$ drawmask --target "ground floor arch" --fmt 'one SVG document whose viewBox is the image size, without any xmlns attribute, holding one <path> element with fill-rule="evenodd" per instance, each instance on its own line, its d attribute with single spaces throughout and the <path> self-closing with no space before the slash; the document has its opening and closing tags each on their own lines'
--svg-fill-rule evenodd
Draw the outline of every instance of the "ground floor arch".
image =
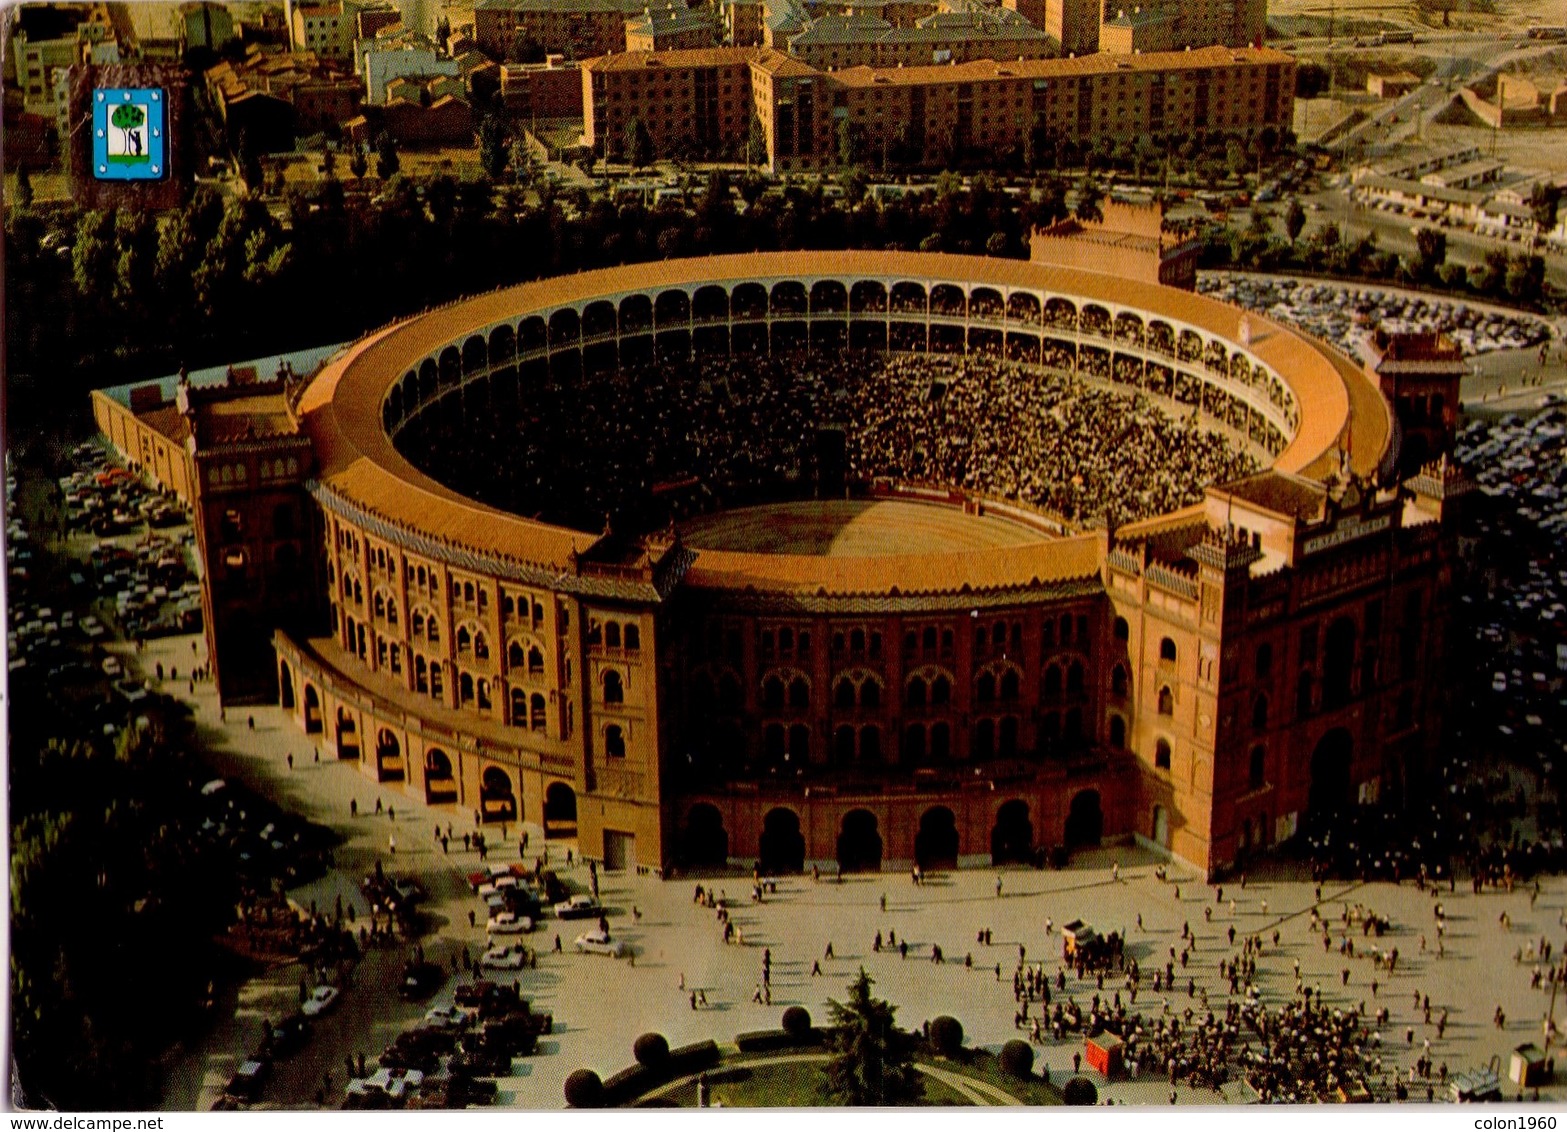
<svg viewBox="0 0 1567 1132">
<path fill-rule="evenodd" d="M 504 769 L 491 765 L 482 772 L 480 782 L 480 810 L 482 819 L 487 822 L 516 822 L 518 813 L 518 803 L 511 777 Z"/>
<path fill-rule="evenodd" d="M 758 852 L 761 870 L 767 873 L 797 873 L 803 871 L 805 856 L 805 842 L 799 815 L 790 809 L 779 807 L 768 811 L 763 820 Z"/>
<path fill-rule="evenodd" d="M 1154 844 L 1162 848 L 1168 848 L 1170 844 L 1169 812 L 1163 805 L 1154 805 L 1151 820 L 1151 839 Z"/>
<path fill-rule="evenodd" d="M 836 847 L 836 854 L 839 867 L 842 872 L 872 872 L 880 870 L 883 847 L 877 818 L 871 811 L 864 809 L 854 809 L 845 814 L 841 824 Z"/>
<path fill-rule="evenodd" d="M 306 734 L 321 734 L 324 729 L 320 699 L 315 687 L 307 683 L 304 689 L 304 727 Z"/>
<path fill-rule="evenodd" d="M 680 843 L 683 864 L 688 868 L 724 868 L 728 859 L 728 834 L 724 826 L 722 813 L 714 805 L 699 802 L 688 811 L 682 832 Z"/>
<path fill-rule="evenodd" d="M 1349 806 L 1351 799 L 1351 770 L 1353 754 L 1353 740 L 1347 729 L 1335 728 L 1324 735 L 1315 748 L 1310 763 L 1310 783 L 1308 799 L 1308 823 L 1321 824 Z"/>
<path fill-rule="evenodd" d="M 574 837 L 577 830 L 577 796 L 575 790 L 568 783 L 557 781 L 549 784 L 545 791 L 543 806 L 543 826 L 546 837 Z"/>
<path fill-rule="evenodd" d="M 284 662 L 279 665 L 280 706 L 286 711 L 292 711 L 296 705 L 296 699 L 292 672 L 288 663 Z"/>
<path fill-rule="evenodd" d="M 336 715 L 336 743 L 339 759 L 360 759 L 360 744 L 355 716 L 344 707 L 339 706 Z"/>
<path fill-rule="evenodd" d="M 1099 845 L 1102 839 L 1104 822 L 1100 793 L 1096 790 L 1090 789 L 1078 792 L 1071 801 L 1065 827 L 1065 843 L 1068 848 L 1090 847 Z"/>
<path fill-rule="evenodd" d="M 376 752 L 376 768 L 378 780 L 383 782 L 392 781 L 403 781 L 405 774 L 402 745 L 395 733 L 388 728 L 382 727 L 377 731 Z"/>
<path fill-rule="evenodd" d="M 954 812 L 946 806 L 932 806 L 921 815 L 914 845 L 914 859 L 923 870 L 950 869 L 957 867 L 960 849 L 960 838 Z"/>
<path fill-rule="evenodd" d="M 1028 804 L 1020 799 L 1006 801 L 998 810 L 991 834 L 991 849 L 992 863 L 998 865 L 1008 863 L 1031 863 L 1034 856 L 1034 833 Z"/>
<path fill-rule="evenodd" d="M 431 747 L 425 752 L 424 763 L 424 773 L 425 795 L 427 803 L 454 802 L 458 794 L 454 770 L 451 759 L 443 749 Z"/>
</svg>

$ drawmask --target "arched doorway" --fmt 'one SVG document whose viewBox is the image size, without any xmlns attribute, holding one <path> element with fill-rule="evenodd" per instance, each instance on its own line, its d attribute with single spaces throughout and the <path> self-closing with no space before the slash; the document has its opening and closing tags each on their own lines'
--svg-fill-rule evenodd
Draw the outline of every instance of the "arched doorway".
<svg viewBox="0 0 1567 1132">
<path fill-rule="evenodd" d="M 1169 848 L 1169 821 L 1167 809 L 1161 805 L 1156 805 L 1153 810 L 1152 817 L 1152 840 L 1158 847 Z"/>
<path fill-rule="evenodd" d="M 577 799 L 574 789 L 566 783 L 558 781 L 550 784 L 546 789 L 543 808 L 543 823 L 546 837 L 566 837 L 575 836 L 577 831 Z"/>
<path fill-rule="evenodd" d="M 1103 824 L 1100 796 L 1097 790 L 1084 790 L 1075 795 L 1071 801 L 1065 827 L 1065 841 L 1068 848 L 1099 845 L 1102 836 Z"/>
<path fill-rule="evenodd" d="M 723 824 L 722 814 L 715 806 L 705 803 L 693 805 L 687 816 L 682 846 L 686 867 L 701 867 L 722 868 L 727 864 L 728 852 L 728 835 Z"/>
<path fill-rule="evenodd" d="M 936 806 L 929 809 L 921 816 L 914 846 L 915 860 L 922 869 L 951 869 L 956 867 L 960 842 L 953 812 L 945 806 Z"/>
<path fill-rule="evenodd" d="M 360 759 L 360 747 L 356 720 L 346 709 L 340 706 L 337 710 L 336 719 L 336 741 L 339 759 Z"/>
<path fill-rule="evenodd" d="M 378 781 L 402 781 L 405 776 L 404 764 L 400 744 L 396 736 L 390 729 L 382 728 L 378 731 L 376 749 Z"/>
<path fill-rule="evenodd" d="M 1350 778 L 1353 748 L 1352 737 L 1346 729 L 1336 728 L 1324 735 L 1315 748 L 1311 762 L 1311 777 L 1308 801 L 1308 822 L 1320 825 L 1348 806 L 1351 798 Z"/>
<path fill-rule="evenodd" d="M 772 874 L 795 873 L 803 870 L 805 855 L 805 842 L 797 813 L 784 808 L 775 808 L 765 815 L 758 847 L 761 871 Z"/>
<path fill-rule="evenodd" d="M 430 748 L 425 752 L 424 766 L 425 794 L 427 803 L 451 802 L 456 800 L 457 793 L 454 773 L 450 757 L 439 748 Z"/>
<path fill-rule="evenodd" d="M 880 870 L 882 852 L 882 841 L 878 828 L 877 818 L 869 810 L 855 809 L 844 815 L 837 841 L 837 861 L 842 872 L 871 872 Z"/>
<path fill-rule="evenodd" d="M 501 768 L 493 766 L 485 769 L 481 777 L 480 798 L 482 819 L 487 822 L 515 821 L 517 817 L 517 805 L 510 776 Z"/>
<path fill-rule="evenodd" d="M 296 703 L 292 673 L 288 663 L 281 663 L 279 672 L 280 698 L 281 707 L 286 711 L 292 711 Z"/>
<path fill-rule="evenodd" d="M 1000 864 L 1016 862 L 1032 863 L 1034 851 L 1034 836 L 1027 803 L 1014 799 L 1005 803 L 998 809 L 991 835 L 992 864 Z"/>
<path fill-rule="evenodd" d="M 304 694 L 304 718 L 305 730 L 307 734 L 321 734 L 324 729 L 320 702 L 317 692 L 313 685 L 306 684 Z"/>
</svg>

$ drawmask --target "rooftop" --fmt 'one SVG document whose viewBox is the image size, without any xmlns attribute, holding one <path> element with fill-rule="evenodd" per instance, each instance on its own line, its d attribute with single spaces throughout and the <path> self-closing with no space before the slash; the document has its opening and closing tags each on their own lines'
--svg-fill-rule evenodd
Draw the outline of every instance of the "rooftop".
<svg viewBox="0 0 1567 1132">
<path fill-rule="evenodd" d="M 1128 56 L 1097 54 L 1076 57 L 1003 62 L 981 60 L 946 66 L 937 65 L 894 68 L 851 67 L 834 73 L 837 81 L 849 86 L 892 85 L 918 85 L 1009 79 L 1086 77 L 1123 71 L 1158 72 L 1177 70 L 1204 70 L 1239 63 L 1257 65 L 1293 63 L 1293 57 L 1274 49 L 1213 47 L 1179 52 L 1152 52 Z"/>
</svg>

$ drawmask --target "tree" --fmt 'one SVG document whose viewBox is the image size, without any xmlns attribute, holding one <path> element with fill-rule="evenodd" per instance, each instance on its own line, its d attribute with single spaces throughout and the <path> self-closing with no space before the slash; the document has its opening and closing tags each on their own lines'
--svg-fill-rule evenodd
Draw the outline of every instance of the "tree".
<svg viewBox="0 0 1567 1132">
<path fill-rule="evenodd" d="M 859 158 L 860 150 L 858 131 L 847 117 L 839 122 L 836 134 L 837 161 L 840 166 L 847 167 L 855 166 Z"/>
<path fill-rule="evenodd" d="M 1535 184 L 1529 203 L 1536 229 L 1536 239 L 1541 238 L 1555 228 L 1563 190 L 1561 186 L 1542 181 Z"/>
<path fill-rule="evenodd" d="M 236 155 L 239 163 L 241 177 L 248 191 L 253 194 L 260 192 L 264 186 L 265 174 L 257 147 L 248 130 L 241 130 L 238 138 Z"/>
<path fill-rule="evenodd" d="M 337 156 L 335 148 L 328 143 L 323 149 L 322 158 L 322 173 L 325 180 L 333 180 L 336 176 L 336 170 Z"/>
<path fill-rule="evenodd" d="M 1285 217 L 1285 229 L 1291 245 L 1295 244 L 1304 228 L 1307 219 L 1305 210 L 1298 199 L 1292 199 Z"/>
<path fill-rule="evenodd" d="M 1420 228 L 1414 233 L 1417 252 L 1417 271 L 1421 278 L 1434 278 L 1447 259 L 1447 240 L 1445 232 L 1436 228 Z"/>
<path fill-rule="evenodd" d="M 25 166 L 19 166 L 16 177 L 14 206 L 23 209 L 31 208 L 34 198 L 34 192 L 29 172 Z"/>
<path fill-rule="evenodd" d="M 141 152 L 139 136 L 134 134 L 145 121 L 146 113 L 141 107 L 133 103 L 124 103 L 114 109 L 110 119 L 111 126 L 120 130 L 125 136 L 125 153 L 139 156 Z"/>
<path fill-rule="evenodd" d="M 357 179 L 362 179 L 368 171 L 368 158 L 363 145 L 356 144 L 353 148 L 349 164 L 350 170 Z"/>
<path fill-rule="evenodd" d="M 647 126 L 639 116 L 635 116 L 626 124 L 626 149 L 629 161 L 633 168 L 641 168 L 651 165 L 655 158 L 655 150 L 653 140 Z"/>
<path fill-rule="evenodd" d="M 498 116 L 492 113 L 484 113 L 480 118 L 477 132 L 480 163 L 488 177 L 497 181 L 501 179 L 507 167 L 510 155 L 510 148 L 507 128 Z"/>
<path fill-rule="evenodd" d="M 853 1106 L 885 1106 L 915 1103 L 923 1096 L 923 1083 L 912 1063 L 912 1039 L 895 1026 L 895 1006 L 871 995 L 872 980 L 862 967 L 850 986 L 846 1002 L 829 1001 L 834 1027 L 831 1058 L 824 1071 L 823 1092 L 829 1103 Z"/>
<path fill-rule="evenodd" d="M 1018 1079 L 1028 1079 L 1031 1075 L 1035 1055 L 1031 1046 L 1025 1041 L 1015 1039 L 1007 1042 L 1000 1051 L 998 1062 L 1003 1073 Z"/>
<path fill-rule="evenodd" d="M 395 137 L 390 132 L 381 134 L 376 143 L 376 176 L 383 181 L 388 180 L 400 171 L 400 159 Z"/>
<path fill-rule="evenodd" d="M 1076 186 L 1076 203 L 1072 212 L 1079 221 L 1088 222 L 1101 220 L 1103 216 L 1102 202 L 1104 197 L 1104 190 L 1091 176 L 1084 176 Z"/>
<path fill-rule="evenodd" d="M 963 1030 L 961 1023 L 953 1016 L 942 1015 L 933 1020 L 930 1025 L 929 1038 L 932 1045 L 940 1055 L 949 1058 L 955 1057 L 962 1050 Z"/>
</svg>

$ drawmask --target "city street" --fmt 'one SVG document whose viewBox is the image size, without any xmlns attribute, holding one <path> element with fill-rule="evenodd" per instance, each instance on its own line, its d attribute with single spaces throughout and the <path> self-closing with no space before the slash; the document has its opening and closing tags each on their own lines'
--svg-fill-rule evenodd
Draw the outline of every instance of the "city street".
<svg viewBox="0 0 1567 1132">
<path fill-rule="evenodd" d="M 1406 1071 L 1430 1039 L 1432 1060 L 1458 1073 L 1540 1040 L 1552 997 L 1548 985 L 1531 990 L 1532 952 L 1543 940 L 1563 947 L 1567 881 L 1550 877 L 1536 902 L 1526 890 L 1475 897 L 1464 884 L 1437 898 L 1387 883 L 1325 885 L 1320 911 L 1335 927 L 1331 952 L 1308 929 L 1314 887 L 1283 862 L 1258 867 L 1245 885 L 1225 884 L 1223 898 L 1178 867 L 1161 883 L 1153 855 L 1126 846 L 1081 853 L 1068 870 L 984 869 L 930 877 L 918 887 L 904 874 L 851 875 L 839 883 L 786 876 L 762 905 L 751 904 L 749 871 L 703 881 L 730 896 L 740 943 L 725 945 L 714 913 L 692 902 L 695 881 L 606 874 L 601 885 L 613 932 L 635 947 L 635 963 L 570 952 L 576 924 L 547 924 L 527 940 L 540 951 L 539 968 L 520 972 L 523 994 L 555 1017 L 555 1032 L 501 1084 L 500 1104 L 559 1108 L 565 1075 L 583 1065 L 606 1075 L 630 1063 L 632 1041 L 654 1029 L 676 1044 L 775 1026 L 784 1007 L 802 1003 L 819 1022 L 862 964 L 909 1027 L 945 1012 L 960 1018 L 970 1043 L 995 1048 L 1016 1035 L 1011 980 L 1021 952 L 1053 974 L 1061 955 L 1060 924 L 1082 917 L 1104 931 L 1128 929 L 1128 952 L 1150 972 L 1177 948 L 1184 923 L 1198 940 L 1173 994 L 1154 994 L 1147 974 L 1134 1010 L 1201 1010 L 1203 991 L 1215 1010 L 1228 998 L 1217 964 L 1231 955 L 1228 928 L 1265 937 L 1256 983 L 1265 1002 L 1282 1003 L 1294 992 L 1294 961 L 1330 1007 L 1386 1005 L 1392 1014 L 1381 1035 L 1385 1069 Z M 311 743 L 272 707 L 233 712 L 220 728 L 209 686 L 197 685 L 197 719 L 217 770 L 268 792 L 346 837 L 331 874 L 290 894 L 297 904 L 328 906 L 337 895 L 365 911 L 356 880 L 380 859 L 389 871 L 419 875 L 429 890 L 433 933 L 422 941 L 429 957 L 447 964 L 455 951 L 481 948 L 484 928 L 469 928 L 467 911 L 477 906 L 461 877 L 478 863 L 475 853 L 443 854 L 432 830 L 450 823 L 459 838 L 464 817 L 374 785 L 353 764 L 313 760 Z M 347 1054 L 374 1055 L 427 1007 L 451 1002 L 451 983 L 427 1003 L 405 1004 L 392 993 L 402 956 L 387 950 L 361 963 L 339 1009 L 314 1028 L 305 1052 L 279 1065 L 264 1105 L 312 1105 L 323 1073 L 332 1075 L 327 1104 L 340 1103 Z M 262 1016 L 281 1017 L 297 1003 L 299 971 L 288 964 L 240 987 L 233 1022 L 221 1026 L 174 1066 L 170 1107 L 206 1109 L 259 1033 Z M 1101 1096 L 1129 1103 L 1167 1104 L 1170 1088 L 1161 1074 L 1101 1085 Z M 1342 912 L 1357 905 L 1392 919 L 1391 931 L 1380 940 L 1339 924 Z M 190 658 L 190 637 L 150 642 L 141 663 Z M 1044 1044 L 1040 1057 L 1059 1082 L 1079 1042 Z M 585 867 L 563 868 L 567 843 L 549 846 L 550 863 L 571 883 L 586 888 Z M 772 954 L 772 1004 L 753 1004 L 765 949 Z M 1196 1104 L 1245 1099 L 1236 1084 L 1224 1096 L 1180 1086 L 1179 1098 Z M 516 829 L 503 844 L 492 826 L 492 862 L 516 855 Z M 1065 994 L 1085 1004 L 1098 988 L 1069 976 Z M 909 951 L 872 950 L 876 932 L 894 933 Z M 1372 948 L 1400 950 L 1395 971 L 1376 968 Z M 1433 906 L 1440 901 L 1447 916 L 1440 959 Z M 1417 992 L 1431 997 L 1433 1023 L 1412 1006 Z M 1340 954 L 1340 936 L 1355 941 L 1354 958 Z M 396 810 L 396 819 L 374 813 L 376 799 Z M 1446 1009 L 1451 1019 L 1440 1039 L 1434 1021 Z M 704 992 L 708 1005 L 693 1011 L 689 995 Z M 983 928 L 993 932 L 989 947 L 973 942 Z M 943 948 L 945 963 L 931 962 L 933 943 Z M 543 840 L 530 829 L 530 860 Z M 558 929 L 566 953 L 550 953 Z M 183 680 L 167 688 L 188 699 Z M 1126 990 L 1111 980 L 1102 994 Z M 1506 1026 L 1492 1023 L 1500 1005 Z"/>
</svg>

